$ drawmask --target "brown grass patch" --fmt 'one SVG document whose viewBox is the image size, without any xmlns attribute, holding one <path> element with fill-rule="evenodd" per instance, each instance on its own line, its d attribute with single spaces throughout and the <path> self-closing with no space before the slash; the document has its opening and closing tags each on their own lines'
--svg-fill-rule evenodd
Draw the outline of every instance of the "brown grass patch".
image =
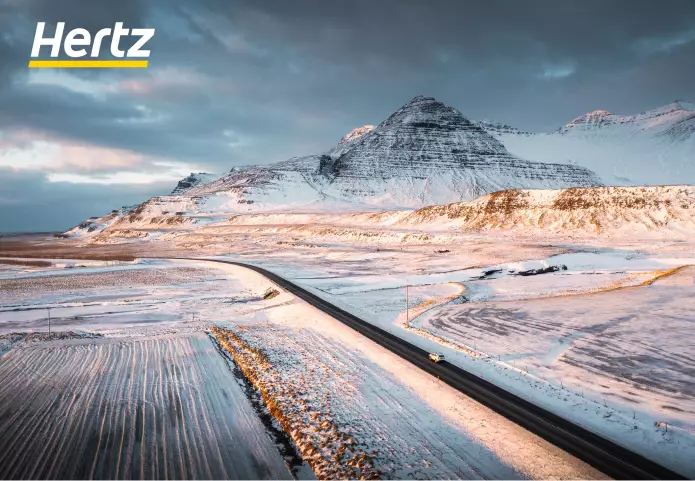
<svg viewBox="0 0 695 481">
<path fill-rule="evenodd" d="M 485 215 L 502 214 L 506 216 L 511 214 L 516 211 L 528 208 L 529 204 L 527 198 L 529 196 L 528 192 L 525 192 L 517 190 L 506 190 L 504 191 L 500 191 L 489 194 L 487 202 L 484 208 Z"/>
<path fill-rule="evenodd" d="M 374 466 L 372 458 L 360 448 L 357 441 L 339 428 L 335 422 L 330 406 L 316 405 L 308 401 L 311 386 L 299 379 L 294 382 L 280 383 L 275 381 L 276 367 L 262 350 L 251 345 L 236 332 L 213 326 L 210 330 L 222 348 L 232 356 L 244 375 L 260 393 L 266 407 L 293 441 L 304 459 L 311 467 L 319 479 L 380 479 L 380 474 Z"/>
</svg>

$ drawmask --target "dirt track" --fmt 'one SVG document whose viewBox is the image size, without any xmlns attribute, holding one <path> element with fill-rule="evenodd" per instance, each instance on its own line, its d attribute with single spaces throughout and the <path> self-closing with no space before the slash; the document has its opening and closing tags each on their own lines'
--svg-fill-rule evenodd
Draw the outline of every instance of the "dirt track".
<svg viewBox="0 0 695 481">
<path fill-rule="evenodd" d="M 129 261 L 137 257 L 150 257 L 154 256 L 167 257 L 177 251 L 164 243 L 157 243 L 157 249 L 153 250 L 152 243 L 129 243 L 97 245 L 85 245 L 78 241 L 71 239 L 61 239 L 49 234 L 29 234 L 27 235 L 0 236 L 0 258 L 7 258 L 18 257 L 40 259 L 44 258 L 63 259 L 118 260 Z"/>
</svg>

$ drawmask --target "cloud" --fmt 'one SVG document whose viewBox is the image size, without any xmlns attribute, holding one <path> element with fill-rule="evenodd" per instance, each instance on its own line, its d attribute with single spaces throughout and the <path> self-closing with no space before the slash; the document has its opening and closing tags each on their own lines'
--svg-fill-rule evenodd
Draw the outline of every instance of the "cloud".
<svg viewBox="0 0 695 481">
<path fill-rule="evenodd" d="M 115 186 L 91 184 L 76 184 L 69 182 L 50 182 L 43 173 L 37 172 L 11 170 L 0 167 L 0 232 L 47 231 L 64 231 L 89 217 L 104 215 L 113 209 L 123 205 L 129 205 L 143 201 L 152 196 L 170 191 L 173 187 L 170 183 L 119 185 Z"/>
<path fill-rule="evenodd" d="M 646 37 L 637 39 L 634 45 L 637 51 L 652 54 L 654 53 L 669 52 L 677 48 L 682 47 L 695 42 L 695 25 L 694 27 L 683 31 L 663 35 Z"/>
<path fill-rule="evenodd" d="M 268 50 L 256 46 L 251 44 L 243 33 L 239 32 L 233 22 L 223 16 L 220 16 L 215 13 L 206 10 L 193 14 L 190 18 L 192 23 L 208 33 L 229 53 L 233 55 L 248 55 L 262 57 L 268 54 Z"/>
<path fill-rule="evenodd" d="M 576 66 L 570 62 L 544 66 L 542 72 L 538 77 L 545 79 L 556 79 L 568 77 L 576 72 Z"/>
<path fill-rule="evenodd" d="M 0 167 L 10 168 L 15 171 L 36 170 L 49 173 L 49 180 L 60 179 L 65 182 L 74 177 L 75 182 L 112 183 L 125 182 L 143 183 L 174 180 L 201 168 L 196 165 L 143 155 L 139 153 L 123 149 L 107 148 L 57 139 L 40 131 L 18 130 L 0 133 Z"/>
<path fill-rule="evenodd" d="M 160 183 L 167 182 L 174 184 L 180 179 L 188 175 L 193 169 L 188 169 L 182 167 L 173 171 L 153 173 L 141 172 L 124 172 L 122 171 L 94 176 L 68 173 L 56 173 L 47 175 L 47 179 L 51 182 L 67 182 L 77 184 L 98 184 L 102 185 L 125 184 L 130 185 Z"/>
<path fill-rule="evenodd" d="M 112 84 L 99 81 L 95 79 L 86 79 L 72 74 L 65 70 L 43 69 L 33 69 L 29 71 L 26 82 L 28 86 L 47 86 L 60 88 L 75 93 L 87 95 L 97 98 L 103 98 L 105 95 L 114 91 Z"/>
</svg>

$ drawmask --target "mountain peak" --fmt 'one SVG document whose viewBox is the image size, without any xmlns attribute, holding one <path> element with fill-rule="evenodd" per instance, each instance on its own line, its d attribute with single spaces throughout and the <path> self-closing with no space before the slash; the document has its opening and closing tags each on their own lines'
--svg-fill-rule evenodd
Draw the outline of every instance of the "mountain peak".
<svg viewBox="0 0 695 481">
<path fill-rule="evenodd" d="M 590 129 L 599 128 L 607 124 L 611 124 L 614 117 L 612 113 L 606 110 L 594 110 L 596 111 L 589 112 L 578 117 L 566 124 L 564 128 L 560 129 L 562 131 L 573 128 Z"/>
<path fill-rule="evenodd" d="M 417 95 L 406 104 L 404 105 L 410 105 L 414 104 L 423 103 L 437 102 L 435 98 L 433 97 L 428 97 L 421 95 Z"/>
<path fill-rule="evenodd" d="M 435 109 L 454 109 L 437 100 L 433 97 L 427 97 L 422 95 L 418 95 L 402 106 L 400 110 L 418 110 L 423 108 L 428 109 L 434 108 Z"/>
<path fill-rule="evenodd" d="M 170 195 L 180 195 L 185 193 L 189 191 L 194 188 L 212 181 L 218 178 L 219 176 L 210 173 L 202 172 L 192 173 L 188 176 L 178 182 L 177 186 L 175 188 Z"/>
<path fill-rule="evenodd" d="M 365 125 L 354 129 L 346 135 L 341 138 L 339 145 L 342 145 L 357 139 L 361 137 L 367 133 L 372 131 L 375 127 L 372 125 Z"/>
<path fill-rule="evenodd" d="M 348 198 L 359 196 L 361 202 L 391 202 L 399 207 L 438 202 L 451 198 L 473 198 L 481 193 L 504 189 L 514 185 L 541 187 L 549 186 L 594 185 L 600 182 L 591 171 L 567 165 L 536 164 L 512 156 L 497 139 L 462 115 L 459 111 L 431 97 L 417 96 L 404 105 L 368 134 L 318 157 L 318 170 L 314 183 L 323 187 L 322 192 L 332 198 Z"/>
<path fill-rule="evenodd" d="M 394 128 L 399 126 L 406 127 L 430 129 L 445 131 L 462 129 L 479 129 L 457 110 L 431 97 L 419 96 L 415 97 L 395 112 L 378 126 L 377 129 Z"/>
<path fill-rule="evenodd" d="M 656 110 L 659 111 L 673 111 L 680 110 L 691 111 L 695 111 L 695 103 L 685 101 L 681 100 L 674 100 L 674 101 Z"/>
<path fill-rule="evenodd" d="M 613 115 L 612 113 L 606 110 L 596 110 L 594 111 L 588 112 L 574 119 L 566 125 L 568 126 L 578 124 L 595 123 L 599 123 L 605 121 L 609 117 Z"/>
</svg>

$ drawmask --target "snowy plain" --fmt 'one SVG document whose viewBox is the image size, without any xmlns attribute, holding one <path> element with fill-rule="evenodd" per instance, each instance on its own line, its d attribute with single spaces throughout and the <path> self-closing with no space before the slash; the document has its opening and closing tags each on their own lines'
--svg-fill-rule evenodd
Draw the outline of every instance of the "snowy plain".
<svg viewBox="0 0 695 481">
<path fill-rule="evenodd" d="M 165 478 L 266 477 L 311 476 L 305 466 L 292 466 L 259 417 L 254 400 L 205 330 L 213 325 L 239 332 L 250 345 L 266 354 L 272 365 L 271 380 L 284 385 L 300 379 L 312 389 L 305 394 L 303 415 L 297 418 L 306 436 L 323 432 L 315 420 L 328 412 L 332 423 L 369 455 L 376 470 L 384 477 L 454 478 L 601 478 L 601 474 L 436 380 L 287 293 L 265 300 L 261 297 L 271 283 L 246 269 L 197 261 L 142 260 L 117 265 L 76 268 L 12 268 L 2 272 L 0 319 L 0 391 L 3 437 L 4 475 L 31 477 L 93 476 L 99 478 L 153 476 Z M 48 306 L 55 338 L 46 338 Z M 296 400 L 282 399 L 289 409 Z M 77 456 L 83 463 L 66 462 Z"/>
<path fill-rule="evenodd" d="M 165 205 L 154 204 L 126 229 L 110 228 L 97 235 L 50 242 L 40 241 L 29 249 L 33 255 L 58 250 L 68 255 L 78 246 L 99 256 L 128 255 L 139 257 L 219 257 L 259 265 L 292 280 L 337 305 L 426 350 L 446 352 L 448 360 L 570 420 L 684 474 L 695 476 L 692 460 L 695 444 L 693 394 L 695 365 L 692 347 L 692 267 L 695 263 L 695 246 L 692 241 L 692 186 L 670 188 L 603 188 L 560 191 L 508 191 L 486 196 L 472 202 L 405 211 L 334 213 L 321 212 L 252 214 L 207 221 L 199 225 L 167 223 L 161 215 Z M 205 304 L 205 297 L 189 296 L 189 289 L 176 295 L 186 316 L 193 315 Z M 256 338 L 230 331 L 251 353 Z M 225 324 L 231 303 L 215 309 L 213 318 Z M 470 214 L 483 222 L 475 230 L 460 222 Z M 151 313 L 161 323 L 174 322 L 164 310 Z M 113 306 L 111 315 L 128 316 L 118 312 L 127 306 Z M 138 272 L 144 260 L 124 268 Z M 17 323 L 32 313 L 13 313 Z M 551 230 L 540 220 L 551 216 Z M 406 285 L 410 296 L 406 313 Z"/>
<path fill-rule="evenodd" d="M 280 450 L 253 408 L 232 369 L 209 340 L 198 307 L 208 302 L 229 303 L 230 297 L 211 298 L 206 287 L 227 281 L 215 271 L 199 268 L 183 268 L 151 261 L 118 265 L 65 269 L 61 260 L 51 268 L 10 269 L 0 279 L 0 435 L 0 476 L 29 479 L 78 478 L 120 479 L 143 478 L 179 479 L 184 478 L 268 478 L 291 479 L 291 472 Z M 50 307 L 52 335 L 47 334 Z"/>
<path fill-rule="evenodd" d="M 444 352 L 450 361 L 592 430 L 683 473 L 694 475 L 692 457 L 695 450 L 695 359 L 692 346 L 693 324 L 693 247 L 683 242 L 644 242 L 602 245 L 598 242 L 549 245 L 516 244 L 508 238 L 487 241 L 472 238 L 470 245 L 409 246 L 396 248 L 380 245 L 361 251 L 354 245 L 322 244 L 317 238 L 310 249 L 302 245 L 271 247 L 269 240 L 264 248 L 224 257 L 260 265 L 306 287 L 327 300 L 427 350 Z M 480 264 L 477 249 L 483 250 L 490 264 Z M 409 309 L 407 315 L 405 285 L 409 286 Z"/>
</svg>

